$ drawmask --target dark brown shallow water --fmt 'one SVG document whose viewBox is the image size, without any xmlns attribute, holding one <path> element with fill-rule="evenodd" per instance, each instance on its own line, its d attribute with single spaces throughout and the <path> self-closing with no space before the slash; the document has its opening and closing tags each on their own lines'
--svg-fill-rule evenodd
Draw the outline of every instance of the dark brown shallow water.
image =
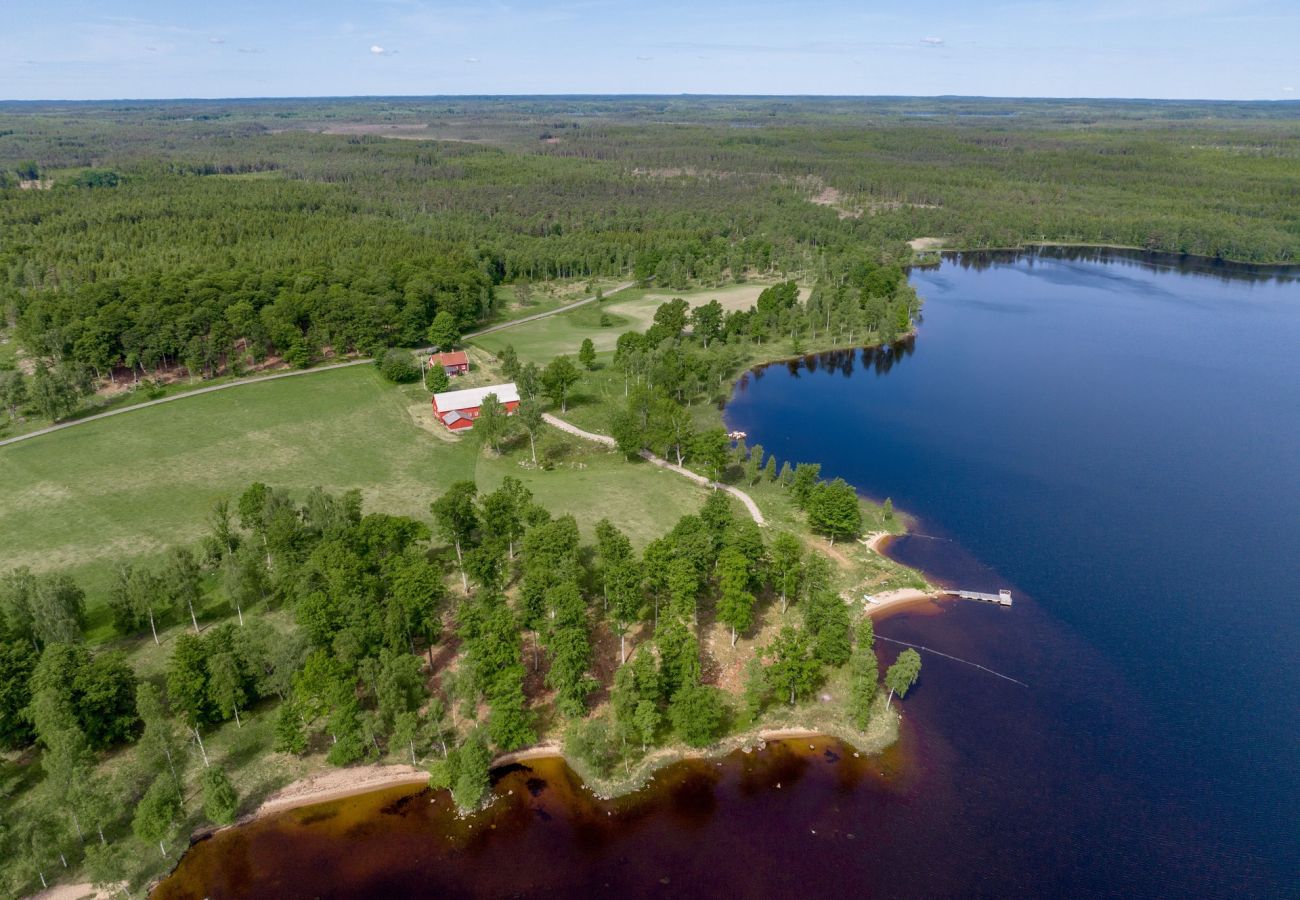
<svg viewBox="0 0 1300 900">
<path fill-rule="evenodd" d="M 286 812 L 196 843 L 177 870 L 154 894 L 155 898 L 509 896 L 617 894 L 622 897 L 722 894 L 757 896 L 827 886 L 839 878 L 835 870 L 875 858 L 887 837 L 880 820 L 860 813 L 870 803 L 907 803 L 912 789 L 898 749 L 873 758 L 854 758 L 853 750 L 828 739 L 770 742 L 764 750 L 713 760 L 687 760 L 659 773 L 648 789 L 610 802 L 596 799 L 559 759 L 544 759 L 498 771 L 491 808 L 468 819 L 457 819 L 445 792 L 401 787 Z M 777 831 L 760 827 L 763 821 L 782 823 Z"/>
</svg>

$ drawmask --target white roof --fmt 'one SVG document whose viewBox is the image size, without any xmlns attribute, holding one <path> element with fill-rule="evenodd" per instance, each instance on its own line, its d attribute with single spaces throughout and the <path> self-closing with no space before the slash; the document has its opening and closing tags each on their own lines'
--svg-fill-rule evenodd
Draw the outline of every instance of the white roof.
<svg viewBox="0 0 1300 900">
<path fill-rule="evenodd" d="M 434 395 L 434 404 L 438 411 L 445 412 L 453 410 L 476 408 L 481 406 L 484 398 L 490 394 L 495 394 L 501 404 L 520 401 L 518 390 L 514 383 L 504 383 L 496 385 L 438 393 Z"/>
</svg>

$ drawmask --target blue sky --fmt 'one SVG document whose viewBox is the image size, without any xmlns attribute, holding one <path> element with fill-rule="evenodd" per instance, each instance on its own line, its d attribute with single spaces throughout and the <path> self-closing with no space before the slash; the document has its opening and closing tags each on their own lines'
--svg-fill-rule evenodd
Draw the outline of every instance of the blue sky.
<svg viewBox="0 0 1300 900">
<path fill-rule="evenodd" d="M 1013 0 L 1009 2 L 839 2 L 559 0 L 484 2 L 421 0 L 362 0 L 175 2 L 151 0 L 43 0 L 21 16 L 7 15 L 0 33 L 0 99 L 64 99 L 498 93 L 663 93 L 872 94 L 1300 99 L 1300 0 Z"/>
</svg>

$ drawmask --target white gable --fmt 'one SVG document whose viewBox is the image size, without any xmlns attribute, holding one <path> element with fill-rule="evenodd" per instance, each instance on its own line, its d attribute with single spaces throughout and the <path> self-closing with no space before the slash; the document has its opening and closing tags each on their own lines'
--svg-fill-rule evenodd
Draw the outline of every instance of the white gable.
<svg viewBox="0 0 1300 900">
<path fill-rule="evenodd" d="M 518 389 L 514 383 L 505 383 L 496 385 L 445 392 L 435 394 L 433 400 L 436 409 L 441 412 L 479 407 L 487 395 L 494 394 L 502 404 L 519 401 Z"/>
</svg>

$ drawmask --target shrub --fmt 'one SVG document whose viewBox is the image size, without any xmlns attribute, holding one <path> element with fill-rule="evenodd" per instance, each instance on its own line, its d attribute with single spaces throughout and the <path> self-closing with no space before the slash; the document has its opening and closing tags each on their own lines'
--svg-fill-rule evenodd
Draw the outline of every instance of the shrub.
<svg viewBox="0 0 1300 900">
<path fill-rule="evenodd" d="M 409 351 L 397 348 L 393 348 L 385 351 L 378 359 L 378 366 L 383 377 L 393 383 L 408 383 L 420 379 L 420 369 L 413 354 Z"/>
</svg>

